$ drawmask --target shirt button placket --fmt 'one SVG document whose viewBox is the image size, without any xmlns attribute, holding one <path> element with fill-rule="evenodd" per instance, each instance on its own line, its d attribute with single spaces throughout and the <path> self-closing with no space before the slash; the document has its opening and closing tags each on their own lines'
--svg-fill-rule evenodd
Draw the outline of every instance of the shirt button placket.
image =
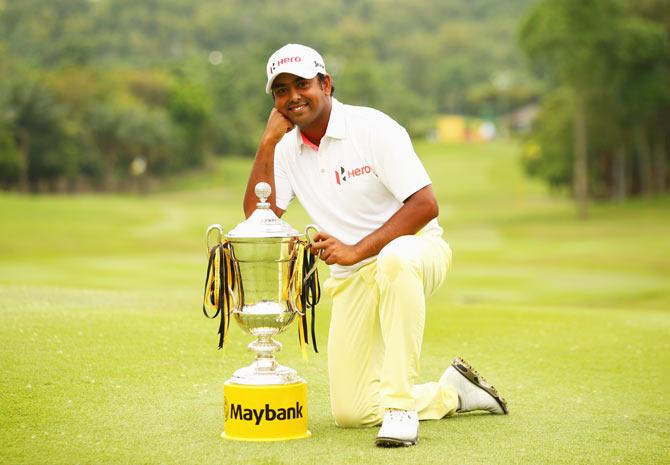
<svg viewBox="0 0 670 465">
<path fill-rule="evenodd" d="M 323 146 L 325 145 L 323 139 L 317 153 L 318 164 L 320 173 L 324 176 L 327 170 L 326 167 L 324 152 L 325 147 Z"/>
</svg>

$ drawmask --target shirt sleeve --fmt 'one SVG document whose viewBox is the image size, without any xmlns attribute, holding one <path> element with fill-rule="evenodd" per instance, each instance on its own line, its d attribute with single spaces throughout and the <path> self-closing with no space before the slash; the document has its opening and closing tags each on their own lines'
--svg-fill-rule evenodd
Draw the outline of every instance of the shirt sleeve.
<svg viewBox="0 0 670 465">
<path fill-rule="evenodd" d="M 403 202 L 410 196 L 425 186 L 430 185 L 431 181 L 423 165 L 414 150 L 409 136 L 406 130 L 393 120 L 388 118 L 377 125 L 375 130 L 371 132 L 371 145 L 370 152 L 372 156 L 373 167 L 382 182 L 398 201 Z"/>
<path fill-rule="evenodd" d="M 283 210 L 287 210 L 290 203 L 295 196 L 295 194 L 291 186 L 286 157 L 286 153 L 282 148 L 282 143 L 276 145 L 275 149 L 274 164 L 275 197 L 277 207 Z"/>
</svg>

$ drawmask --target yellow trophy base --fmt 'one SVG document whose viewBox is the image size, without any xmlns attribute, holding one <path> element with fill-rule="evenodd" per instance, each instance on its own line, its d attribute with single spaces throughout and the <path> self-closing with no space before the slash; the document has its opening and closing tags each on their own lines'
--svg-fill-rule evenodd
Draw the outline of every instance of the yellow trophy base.
<svg viewBox="0 0 670 465">
<path fill-rule="evenodd" d="M 238 384 L 227 381 L 224 385 L 224 431 L 220 437 L 231 440 L 252 441 L 276 441 L 308 438 L 311 434 L 307 427 L 307 383 L 303 382 L 281 385 L 248 385 Z"/>
</svg>

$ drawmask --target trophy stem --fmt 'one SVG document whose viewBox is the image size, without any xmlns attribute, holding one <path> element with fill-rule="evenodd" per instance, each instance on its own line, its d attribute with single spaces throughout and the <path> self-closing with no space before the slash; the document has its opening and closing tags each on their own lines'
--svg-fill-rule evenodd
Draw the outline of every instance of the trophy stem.
<svg viewBox="0 0 670 465">
<path fill-rule="evenodd" d="M 275 358 L 274 354 L 280 350 L 282 346 L 279 342 L 274 340 L 270 335 L 258 335 L 256 340 L 249 344 L 248 348 L 257 355 L 255 359 L 249 366 L 236 370 L 231 381 L 232 383 L 246 385 L 278 385 L 305 382 L 297 374 L 294 369 L 278 364 Z"/>
<path fill-rule="evenodd" d="M 278 366 L 274 353 L 280 351 L 282 347 L 281 343 L 275 340 L 269 335 L 259 335 L 257 339 L 249 344 L 248 347 L 251 351 L 256 353 L 256 359 L 252 365 L 256 374 L 262 374 L 275 372 Z"/>
</svg>

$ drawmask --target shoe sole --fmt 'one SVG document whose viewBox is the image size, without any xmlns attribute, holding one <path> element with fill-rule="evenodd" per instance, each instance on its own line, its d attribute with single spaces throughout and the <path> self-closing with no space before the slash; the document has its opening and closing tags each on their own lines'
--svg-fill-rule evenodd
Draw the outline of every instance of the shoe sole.
<svg viewBox="0 0 670 465">
<path fill-rule="evenodd" d="M 492 385 L 485 380 L 471 365 L 461 358 L 460 357 L 452 360 L 452 366 L 467 379 L 476 386 L 482 389 L 494 398 L 503 411 L 504 414 L 508 414 L 508 408 L 505 400 Z"/>
<path fill-rule="evenodd" d="M 389 448 L 400 447 L 407 447 L 415 445 L 419 439 L 415 439 L 414 441 L 407 441 L 401 440 L 394 438 L 378 437 L 375 441 L 376 446 L 381 447 Z"/>
</svg>

